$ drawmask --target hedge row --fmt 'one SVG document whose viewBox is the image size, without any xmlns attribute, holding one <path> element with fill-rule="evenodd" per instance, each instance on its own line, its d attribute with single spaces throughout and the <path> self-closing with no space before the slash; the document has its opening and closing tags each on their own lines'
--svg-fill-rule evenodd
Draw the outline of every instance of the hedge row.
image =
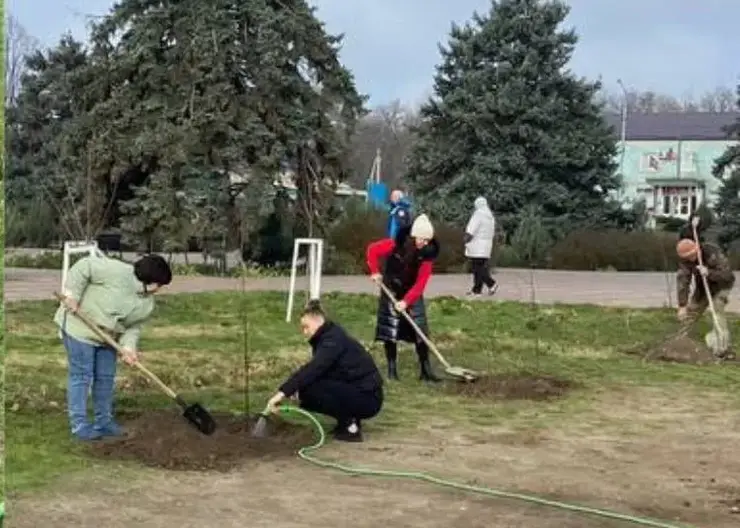
<svg viewBox="0 0 740 528">
<path fill-rule="evenodd" d="M 544 267 L 561 270 L 590 271 L 608 270 L 617 271 L 675 271 L 677 264 L 675 250 L 678 235 L 674 232 L 658 231 L 641 231 L 629 232 L 614 230 L 590 231 L 574 231 L 549 249 Z M 327 273 L 338 274 L 352 274 L 365 272 L 365 249 L 370 242 L 383 236 L 386 224 L 385 217 L 371 212 L 357 216 L 335 228 L 328 237 Z M 464 255 L 463 228 L 436 223 L 435 228 L 442 252 L 435 266 L 436 273 L 458 273 L 469 269 Z M 529 263 L 518 256 L 515 249 L 504 244 L 498 244 L 494 251 L 493 260 L 495 267 L 529 267 Z M 735 269 L 740 269 L 740 252 L 729 255 Z"/>
<path fill-rule="evenodd" d="M 628 232 L 618 231 L 578 231 L 570 234 L 550 248 L 544 266 L 553 269 L 566 270 L 661 271 L 676 271 L 675 245 L 677 234 L 661 231 Z M 384 215 L 366 211 L 337 226 L 327 235 L 324 270 L 326 274 L 361 274 L 366 272 L 365 251 L 369 243 L 384 236 L 386 223 Z M 442 251 L 435 267 L 436 273 L 460 273 L 468 270 L 464 249 L 462 228 L 437 223 L 435 227 Z M 34 257 L 6 255 L 5 265 L 9 267 L 31 267 L 53 269 L 61 269 L 61 252 L 52 252 Z M 514 248 L 499 244 L 494 251 L 493 262 L 496 267 L 529 267 L 528 263 L 519 258 Z M 223 274 L 214 265 L 195 264 L 190 266 L 176 265 L 176 272 L 183 274 Z M 286 273 L 287 269 L 283 266 L 260 271 L 251 267 L 248 271 L 249 276 Z M 730 254 L 734 269 L 740 268 L 740 253 Z"/>
</svg>

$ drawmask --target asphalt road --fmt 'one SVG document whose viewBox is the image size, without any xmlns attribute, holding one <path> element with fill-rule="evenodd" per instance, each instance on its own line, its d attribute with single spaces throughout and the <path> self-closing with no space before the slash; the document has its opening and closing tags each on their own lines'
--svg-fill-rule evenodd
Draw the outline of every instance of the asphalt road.
<svg viewBox="0 0 740 528">
<path fill-rule="evenodd" d="M 579 304 L 588 304 L 642 308 L 676 306 L 675 274 L 644 272 L 577 272 L 545 270 L 499 269 L 495 275 L 500 287 L 494 299 L 499 299 L 524 302 Z M 6 302 L 25 300 L 52 299 L 54 290 L 60 287 L 60 272 L 53 270 L 6 268 L 5 275 L 4 293 Z M 167 291 L 171 293 L 218 291 L 283 291 L 287 294 L 289 283 L 288 277 L 243 279 L 208 277 L 176 277 Z M 375 293 L 377 288 L 366 276 L 324 276 L 320 287 L 322 292 Z M 470 287 L 471 278 L 467 275 L 435 275 L 427 288 L 427 297 L 444 296 L 463 296 Z M 740 293 L 737 287 L 733 292 L 728 311 L 740 312 Z M 302 291 L 307 290 L 307 280 L 302 276 L 298 282 L 298 287 Z"/>
</svg>

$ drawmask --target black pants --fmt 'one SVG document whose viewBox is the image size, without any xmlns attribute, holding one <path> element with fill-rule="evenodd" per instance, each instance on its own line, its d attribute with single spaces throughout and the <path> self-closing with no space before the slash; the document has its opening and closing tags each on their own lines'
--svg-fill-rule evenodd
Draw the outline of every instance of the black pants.
<svg viewBox="0 0 740 528">
<path fill-rule="evenodd" d="M 477 294 L 481 293 L 483 285 L 487 286 L 488 288 L 492 288 L 496 283 L 496 282 L 491 275 L 489 269 L 489 259 L 485 258 L 470 258 L 471 269 L 474 281 L 472 292 Z"/>
<path fill-rule="evenodd" d="M 427 345 L 422 341 L 417 341 L 415 344 L 415 349 L 420 362 L 424 362 L 428 360 L 430 351 Z M 386 358 L 390 361 L 396 361 L 398 353 L 397 342 L 387 341 L 384 344 Z"/>
<path fill-rule="evenodd" d="M 363 391 L 348 383 L 334 380 L 320 380 L 299 392 L 300 405 L 303 409 L 329 416 L 336 419 L 339 424 L 349 423 L 353 420 L 359 420 L 372 418 L 380 412 L 383 402 L 382 388 L 375 391 Z"/>
</svg>

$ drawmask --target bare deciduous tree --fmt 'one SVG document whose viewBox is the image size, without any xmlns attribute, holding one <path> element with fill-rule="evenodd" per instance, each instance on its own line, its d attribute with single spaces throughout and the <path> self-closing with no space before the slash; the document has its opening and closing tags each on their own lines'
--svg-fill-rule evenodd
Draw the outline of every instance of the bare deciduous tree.
<svg viewBox="0 0 740 528">
<path fill-rule="evenodd" d="M 405 158 L 411 143 L 411 134 L 410 129 L 418 120 L 418 115 L 414 110 L 404 105 L 397 100 L 385 105 L 377 107 L 358 124 L 351 148 L 351 165 L 353 172 L 352 185 L 361 187 L 368 177 L 377 149 L 381 149 L 382 161 L 381 169 L 383 181 L 392 186 L 398 185 L 402 181 L 405 170 Z"/>
<path fill-rule="evenodd" d="M 726 87 L 718 87 L 713 93 L 716 106 L 718 112 L 730 112 L 736 110 L 736 92 L 732 88 Z"/>
<path fill-rule="evenodd" d="M 10 15 L 7 17 L 5 51 L 5 84 L 6 88 L 5 97 L 5 102 L 6 106 L 13 106 L 20 89 L 21 81 L 25 66 L 26 57 L 38 48 L 39 44 L 38 40 L 32 37 L 18 21 L 14 16 Z"/>
<path fill-rule="evenodd" d="M 607 111 L 616 113 L 620 112 L 625 101 L 629 113 L 693 112 L 729 112 L 734 110 L 736 97 L 733 89 L 726 87 L 718 87 L 696 99 L 688 95 L 678 98 L 671 95 L 658 93 L 651 91 L 645 91 L 629 90 L 627 94 L 615 93 L 605 93 L 601 95 L 601 100 L 605 105 Z"/>
</svg>

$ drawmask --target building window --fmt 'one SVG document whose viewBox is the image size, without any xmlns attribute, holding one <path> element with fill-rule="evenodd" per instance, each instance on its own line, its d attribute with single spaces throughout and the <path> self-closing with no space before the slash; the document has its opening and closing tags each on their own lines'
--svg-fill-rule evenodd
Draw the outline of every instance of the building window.
<svg viewBox="0 0 740 528">
<path fill-rule="evenodd" d="M 682 216 L 688 216 L 689 214 L 689 197 L 687 196 L 681 196 L 680 199 L 680 213 L 678 213 Z"/>
<path fill-rule="evenodd" d="M 656 213 L 660 216 L 680 217 L 687 218 L 698 207 L 698 189 L 689 187 L 665 186 L 655 188 L 656 195 L 660 198 Z"/>
</svg>

